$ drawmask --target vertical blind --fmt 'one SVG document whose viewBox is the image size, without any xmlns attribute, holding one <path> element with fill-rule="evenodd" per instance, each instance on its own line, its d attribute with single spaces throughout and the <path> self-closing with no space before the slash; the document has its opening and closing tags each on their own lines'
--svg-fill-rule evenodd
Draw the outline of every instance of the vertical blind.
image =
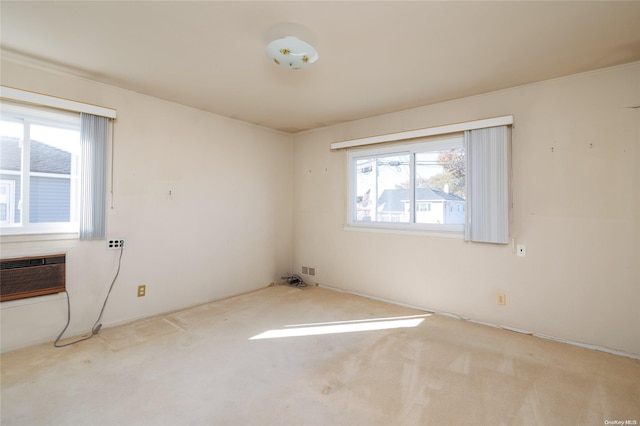
<svg viewBox="0 0 640 426">
<path fill-rule="evenodd" d="M 106 170 L 109 128 L 109 118 L 85 113 L 81 113 L 81 163 L 79 239 L 81 240 L 104 239 L 106 235 L 106 209 L 107 175 Z"/>
<path fill-rule="evenodd" d="M 467 203 L 465 233 L 465 241 L 509 244 L 510 198 L 510 141 L 511 137 L 510 126 L 500 126 L 466 131 L 464 139 L 467 160 Z"/>
</svg>

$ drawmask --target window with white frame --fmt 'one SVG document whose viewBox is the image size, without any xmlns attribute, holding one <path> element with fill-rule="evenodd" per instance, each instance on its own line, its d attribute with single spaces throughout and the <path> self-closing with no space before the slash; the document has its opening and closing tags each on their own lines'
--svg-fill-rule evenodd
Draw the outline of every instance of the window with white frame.
<svg viewBox="0 0 640 426">
<path fill-rule="evenodd" d="M 80 114 L 60 110 L 2 101 L 0 127 L 0 228 L 3 235 L 37 233 L 68 232 L 78 232 L 80 157 Z"/>
<path fill-rule="evenodd" d="M 341 141 L 331 143 L 331 150 L 357 149 L 348 153 L 348 205 L 347 222 L 349 226 L 360 227 L 402 229 L 428 229 L 456 234 L 463 229 L 465 241 L 502 244 L 509 244 L 511 201 L 510 179 L 511 173 L 511 127 L 515 121 L 512 115 L 503 116 Z M 441 200 L 425 201 L 425 191 L 432 191 L 438 179 L 442 186 L 435 188 L 445 194 L 454 194 L 457 198 L 450 197 L 451 204 Z M 405 176 L 393 178 L 388 171 L 392 168 Z M 362 147 L 380 146 L 385 143 L 391 144 L 384 148 L 358 149 Z M 421 139 L 425 144 L 419 143 L 419 138 L 445 137 L 445 140 Z M 405 180 L 409 173 L 408 184 L 398 183 L 399 180 Z M 458 224 L 460 217 L 464 217 L 463 225 Z"/>
<path fill-rule="evenodd" d="M 418 141 L 395 143 L 391 146 L 351 150 L 348 155 L 350 182 L 348 224 L 355 227 L 388 228 L 432 231 L 462 235 L 465 223 L 466 189 L 466 172 L 463 134 L 455 134 L 444 137 L 425 138 Z"/>
</svg>

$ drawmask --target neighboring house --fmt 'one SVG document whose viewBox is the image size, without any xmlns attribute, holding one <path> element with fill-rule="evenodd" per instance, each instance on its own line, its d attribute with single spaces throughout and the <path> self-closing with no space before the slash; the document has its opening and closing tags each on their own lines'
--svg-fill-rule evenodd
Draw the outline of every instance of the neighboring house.
<svg viewBox="0 0 640 426">
<path fill-rule="evenodd" d="M 60 222 L 68 222 L 70 218 L 70 199 L 72 162 L 70 153 L 37 141 L 31 141 L 30 164 L 31 168 L 30 181 L 30 210 L 29 223 Z M 3 137 L 0 140 L 0 223 L 5 224 L 21 223 L 21 195 L 22 191 L 21 172 L 22 151 L 19 138 Z"/>
<path fill-rule="evenodd" d="M 465 220 L 465 200 L 458 196 L 441 190 L 429 188 L 418 188 L 416 191 L 416 223 L 449 224 L 464 224 Z M 410 202 L 408 189 L 385 189 L 377 201 L 377 221 L 386 222 L 405 222 L 409 220 L 410 216 Z"/>
</svg>

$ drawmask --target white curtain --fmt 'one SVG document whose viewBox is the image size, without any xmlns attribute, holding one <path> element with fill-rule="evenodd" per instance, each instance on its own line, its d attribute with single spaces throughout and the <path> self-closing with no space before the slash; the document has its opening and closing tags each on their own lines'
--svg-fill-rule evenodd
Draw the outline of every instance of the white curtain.
<svg viewBox="0 0 640 426">
<path fill-rule="evenodd" d="M 80 227 L 79 236 L 80 240 L 87 240 L 104 239 L 106 235 L 106 223 L 107 161 L 109 126 L 109 118 L 81 112 L 81 160 L 80 205 Z"/>
<path fill-rule="evenodd" d="M 509 244 L 510 198 L 510 126 L 500 126 L 481 129 L 465 131 L 465 147 L 467 166 L 466 184 L 467 188 L 467 197 L 465 235 L 465 241 Z"/>
</svg>

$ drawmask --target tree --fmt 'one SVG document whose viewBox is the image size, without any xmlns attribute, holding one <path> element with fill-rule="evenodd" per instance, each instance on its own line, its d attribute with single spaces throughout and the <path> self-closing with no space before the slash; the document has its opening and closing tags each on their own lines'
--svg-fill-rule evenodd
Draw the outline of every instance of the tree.
<svg viewBox="0 0 640 426">
<path fill-rule="evenodd" d="M 416 180 L 416 187 L 421 188 L 427 187 L 443 191 L 447 188 L 449 193 L 456 195 L 464 199 L 465 197 L 465 178 L 466 174 L 465 153 L 463 148 L 439 152 L 437 163 L 442 167 L 443 171 L 427 178 L 418 177 Z M 395 186 L 400 189 L 405 189 L 409 188 L 409 182 L 405 182 Z"/>
<path fill-rule="evenodd" d="M 439 154 L 438 160 L 443 166 L 446 172 L 450 173 L 455 179 L 460 179 L 464 180 L 466 172 L 465 159 L 465 152 L 463 148 L 459 148 L 457 149 L 453 149 L 448 151 L 444 151 Z"/>
<path fill-rule="evenodd" d="M 445 185 L 448 185 L 448 192 L 465 199 L 465 179 L 466 175 L 465 152 L 463 148 L 459 148 L 441 152 L 438 157 L 438 162 L 443 166 L 443 172 L 429 177 L 422 182 L 418 181 L 417 185 L 424 185 L 434 189 L 445 190 Z"/>
</svg>

